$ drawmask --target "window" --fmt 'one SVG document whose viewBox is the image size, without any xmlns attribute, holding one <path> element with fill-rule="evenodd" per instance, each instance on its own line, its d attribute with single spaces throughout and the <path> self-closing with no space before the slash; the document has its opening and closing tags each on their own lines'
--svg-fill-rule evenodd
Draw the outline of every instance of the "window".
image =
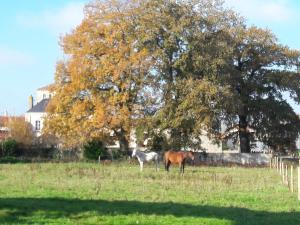
<svg viewBox="0 0 300 225">
<path fill-rule="evenodd" d="M 35 122 L 35 130 L 39 131 L 40 129 L 40 121 L 38 120 L 36 121 Z"/>
<path fill-rule="evenodd" d="M 46 94 L 43 94 L 43 99 L 46 99 Z"/>
</svg>

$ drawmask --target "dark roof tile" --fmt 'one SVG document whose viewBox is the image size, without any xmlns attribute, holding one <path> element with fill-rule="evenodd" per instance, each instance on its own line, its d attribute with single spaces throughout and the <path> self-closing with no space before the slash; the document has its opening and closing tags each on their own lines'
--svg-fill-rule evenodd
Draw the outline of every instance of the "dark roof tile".
<svg viewBox="0 0 300 225">
<path fill-rule="evenodd" d="M 46 108 L 49 102 L 49 99 L 44 99 L 38 103 L 31 108 L 31 109 L 27 111 L 27 113 L 34 112 L 46 112 Z"/>
</svg>

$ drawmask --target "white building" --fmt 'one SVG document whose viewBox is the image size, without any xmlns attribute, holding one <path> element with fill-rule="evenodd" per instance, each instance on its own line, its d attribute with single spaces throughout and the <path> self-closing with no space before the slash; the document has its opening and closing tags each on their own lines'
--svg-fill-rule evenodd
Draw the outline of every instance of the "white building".
<svg viewBox="0 0 300 225">
<path fill-rule="evenodd" d="M 52 91 L 51 93 L 51 87 L 52 89 L 53 85 L 49 85 L 38 89 L 36 95 L 36 100 L 34 105 L 34 100 L 32 96 L 29 97 L 29 109 L 25 114 L 25 121 L 29 122 L 32 126 L 34 132 L 37 137 L 41 135 L 41 132 L 43 128 L 43 125 L 44 119 L 46 115 L 46 108 L 48 104 L 50 99 L 53 95 Z"/>
</svg>

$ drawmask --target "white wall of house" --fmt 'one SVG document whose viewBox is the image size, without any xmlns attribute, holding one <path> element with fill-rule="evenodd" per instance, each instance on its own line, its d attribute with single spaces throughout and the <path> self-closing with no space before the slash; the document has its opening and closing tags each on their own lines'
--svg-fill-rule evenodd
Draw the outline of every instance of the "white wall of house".
<svg viewBox="0 0 300 225">
<path fill-rule="evenodd" d="M 44 113 L 31 112 L 29 113 L 25 113 L 25 121 L 29 122 L 32 126 L 34 132 L 37 137 L 39 137 L 43 128 L 44 123 L 44 119 L 46 115 L 45 111 Z"/>
<path fill-rule="evenodd" d="M 220 142 L 221 143 L 216 143 L 216 142 L 210 139 L 209 138 L 207 135 L 201 135 L 200 137 L 201 141 L 201 145 L 202 149 L 203 150 L 207 152 L 215 153 L 219 153 L 222 152 L 222 143 Z"/>
<path fill-rule="evenodd" d="M 298 137 L 296 141 L 296 147 L 299 151 L 300 147 L 300 137 Z"/>
</svg>

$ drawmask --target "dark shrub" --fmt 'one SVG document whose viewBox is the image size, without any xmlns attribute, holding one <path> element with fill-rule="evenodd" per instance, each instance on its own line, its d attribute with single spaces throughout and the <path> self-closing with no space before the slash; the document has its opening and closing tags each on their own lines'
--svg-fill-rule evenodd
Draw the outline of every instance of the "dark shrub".
<svg viewBox="0 0 300 225">
<path fill-rule="evenodd" d="M 155 135 L 148 141 L 147 145 L 148 149 L 155 151 L 163 151 L 167 149 L 168 148 L 168 144 L 166 138 L 162 135 Z"/>
<path fill-rule="evenodd" d="M 27 163 L 31 161 L 28 159 L 21 158 L 10 156 L 6 156 L 1 158 L 0 159 L 0 163 Z"/>
<path fill-rule="evenodd" d="M 128 153 L 120 150 L 121 149 L 118 148 L 114 149 L 109 149 L 109 157 L 111 157 L 111 159 L 115 160 L 122 159 L 126 159 L 128 157 Z M 130 156 L 132 152 L 130 150 Z"/>
<path fill-rule="evenodd" d="M 13 139 L 9 138 L 9 139 L 2 141 L 0 145 L 2 151 L 2 155 L 5 156 L 14 156 L 16 155 L 17 147 L 17 142 Z"/>
<path fill-rule="evenodd" d="M 31 158 L 38 158 L 36 157 L 43 158 L 47 158 L 49 159 L 54 157 L 54 153 L 55 149 L 53 148 L 47 148 L 43 146 L 33 145 L 35 146 L 27 146 L 22 148 L 18 148 L 17 156 L 21 156 Z"/>
<path fill-rule="evenodd" d="M 102 141 L 98 140 L 93 140 L 84 145 L 84 154 L 83 154 L 85 158 L 93 160 L 97 160 L 100 155 L 101 160 L 102 159 L 109 159 L 110 157 L 107 148 L 106 149 Z"/>
</svg>

